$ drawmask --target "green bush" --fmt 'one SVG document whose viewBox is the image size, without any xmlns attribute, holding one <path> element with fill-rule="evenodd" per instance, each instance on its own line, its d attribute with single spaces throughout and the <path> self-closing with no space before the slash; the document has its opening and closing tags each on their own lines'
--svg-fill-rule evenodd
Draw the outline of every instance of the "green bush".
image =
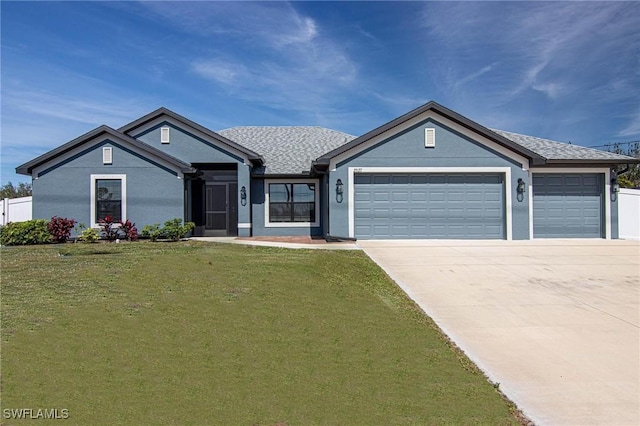
<svg viewBox="0 0 640 426">
<path fill-rule="evenodd" d="M 161 231 L 163 236 L 174 241 L 178 241 L 182 238 L 196 226 L 193 222 L 186 222 L 183 226 L 182 219 L 178 218 L 174 218 L 165 222 L 164 227 Z"/>
<path fill-rule="evenodd" d="M 82 231 L 78 237 L 78 240 L 85 243 L 92 243 L 96 242 L 99 238 L 99 233 L 97 229 L 91 228 L 87 228 Z"/>
<path fill-rule="evenodd" d="M 49 243 L 53 240 L 47 226 L 48 222 L 43 219 L 35 219 L 24 222 L 11 222 L 1 228 L 0 237 L 0 244 L 5 245 L 18 245 L 41 244 Z"/>
<path fill-rule="evenodd" d="M 154 242 L 158 240 L 160 238 L 162 238 L 162 231 L 160 228 L 160 224 L 153 224 L 151 225 L 145 225 L 142 230 L 142 234 L 141 234 L 143 238 L 148 238 L 152 241 Z"/>
<path fill-rule="evenodd" d="M 195 224 L 192 222 L 187 222 L 183 224 L 182 219 L 178 218 L 174 218 L 165 222 L 163 227 L 161 229 L 160 224 L 145 225 L 142 230 L 141 237 L 148 238 L 152 241 L 156 241 L 159 239 L 169 239 L 174 241 L 178 241 L 182 238 L 189 232 L 195 228 Z"/>
</svg>

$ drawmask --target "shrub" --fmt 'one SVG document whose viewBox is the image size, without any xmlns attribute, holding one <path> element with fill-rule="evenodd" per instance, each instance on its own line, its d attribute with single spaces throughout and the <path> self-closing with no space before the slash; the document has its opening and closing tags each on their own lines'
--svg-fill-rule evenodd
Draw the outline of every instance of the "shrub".
<svg viewBox="0 0 640 426">
<path fill-rule="evenodd" d="M 162 232 L 163 236 L 174 241 L 177 241 L 184 237 L 188 232 L 192 230 L 196 225 L 192 222 L 188 222 L 183 225 L 182 223 L 182 219 L 178 218 L 174 218 L 165 222 L 164 227 L 161 232 Z"/>
<path fill-rule="evenodd" d="M 51 220 L 47 225 L 47 229 L 51 235 L 53 243 L 63 243 L 67 241 L 73 229 L 76 222 L 74 219 L 70 219 L 54 216 Z"/>
<path fill-rule="evenodd" d="M 160 224 L 153 224 L 151 225 L 145 225 L 142 230 L 142 235 L 144 238 L 148 238 L 153 242 L 157 241 L 158 239 L 162 237 L 162 231 L 160 228 Z"/>
<path fill-rule="evenodd" d="M 128 241 L 136 241 L 138 238 L 138 232 L 136 226 L 135 228 L 135 223 L 133 223 L 129 220 L 128 219 L 124 222 L 120 221 L 120 230 L 121 232 Z"/>
<path fill-rule="evenodd" d="M 52 236 L 49 231 L 47 225 L 47 221 L 43 219 L 35 219 L 24 222 L 11 222 L 1 228 L 0 239 L 0 244 L 5 245 L 16 245 L 41 244 L 50 243 L 52 240 Z"/>
<path fill-rule="evenodd" d="M 96 242 L 99 238 L 99 233 L 96 229 L 92 228 L 86 228 L 85 224 L 80 224 L 79 227 L 82 230 L 78 238 L 79 241 L 87 243 L 92 243 Z"/>
<path fill-rule="evenodd" d="M 117 226 L 114 226 L 117 224 L 109 214 L 104 218 L 99 220 L 98 223 L 101 229 L 102 236 L 106 238 L 107 240 L 111 241 L 115 241 L 119 236 L 119 230 Z"/>
</svg>

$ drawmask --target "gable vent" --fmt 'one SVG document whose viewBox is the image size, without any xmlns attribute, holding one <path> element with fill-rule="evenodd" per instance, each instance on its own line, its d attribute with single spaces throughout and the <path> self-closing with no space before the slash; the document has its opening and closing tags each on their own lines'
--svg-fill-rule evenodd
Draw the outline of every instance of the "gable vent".
<svg viewBox="0 0 640 426">
<path fill-rule="evenodd" d="M 430 147 L 435 147 L 435 128 L 426 128 L 425 131 L 425 147 L 429 148 Z"/>
<path fill-rule="evenodd" d="M 168 144 L 170 141 L 170 128 L 168 127 L 162 127 L 161 130 L 161 143 L 163 143 Z"/>
<path fill-rule="evenodd" d="M 112 147 L 103 147 L 103 164 L 112 164 Z"/>
</svg>

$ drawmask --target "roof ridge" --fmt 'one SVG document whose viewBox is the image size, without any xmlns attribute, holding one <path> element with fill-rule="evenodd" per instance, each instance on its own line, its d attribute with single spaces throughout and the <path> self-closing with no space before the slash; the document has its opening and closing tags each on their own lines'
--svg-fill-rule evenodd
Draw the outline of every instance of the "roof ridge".
<svg viewBox="0 0 640 426">
<path fill-rule="evenodd" d="M 304 128 L 321 129 L 330 131 L 335 133 L 339 133 L 347 136 L 355 138 L 356 136 L 342 131 L 329 128 L 324 126 L 314 125 L 285 125 L 281 126 L 273 125 L 248 125 L 246 126 L 235 126 L 222 129 L 218 130 L 218 132 L 222 132 L 235 129 L 287 129 Z"/>
</svg>

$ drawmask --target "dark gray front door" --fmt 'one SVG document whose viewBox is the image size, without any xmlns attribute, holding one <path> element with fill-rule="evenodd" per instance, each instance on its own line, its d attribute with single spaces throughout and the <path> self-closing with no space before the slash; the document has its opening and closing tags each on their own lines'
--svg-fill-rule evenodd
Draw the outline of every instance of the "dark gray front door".
<svg viewBox="0 0 640 426">
<path fill-rule="evenodd" d="M 603 227 L 603 206 L 604 178 L 602 174 L 576 173 L 533 173 L 533 233 L 535 238 L 604 238 Z"/>
<path fill-rule="evenodd" d="M 237 236 L 237 183 L 233 182 L 227 183 L 206 183 L 205 188 L 205 236 Z"/>
</svg>

